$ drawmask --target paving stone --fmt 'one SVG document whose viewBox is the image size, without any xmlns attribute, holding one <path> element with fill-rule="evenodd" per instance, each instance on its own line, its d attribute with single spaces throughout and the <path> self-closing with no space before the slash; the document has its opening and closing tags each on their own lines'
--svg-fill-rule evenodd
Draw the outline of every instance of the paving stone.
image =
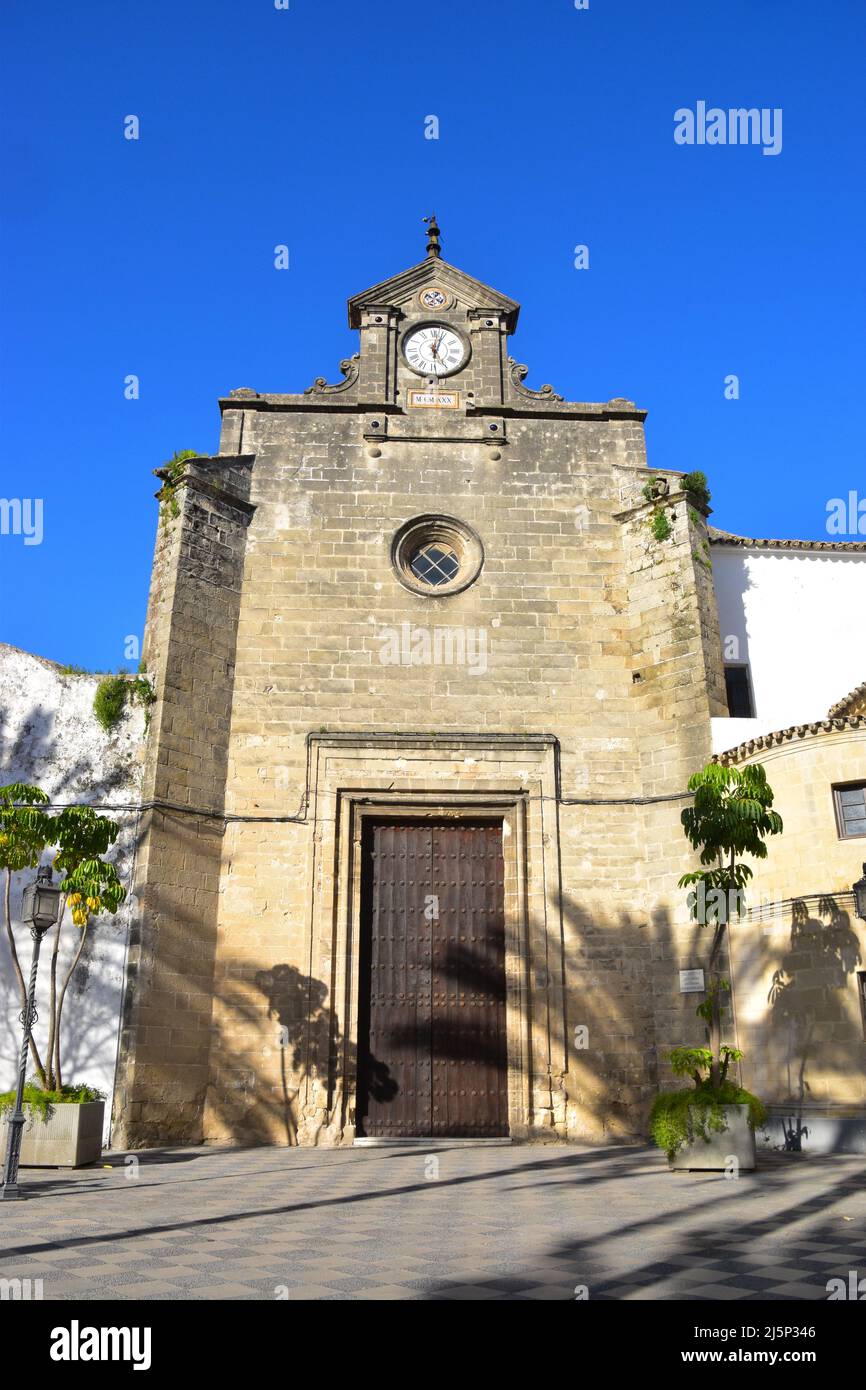
<svg viewBox="0 0 866 1390">
<path fill-rule="evenodd" d="M 746 1204 L 723 1188 L 718 1203 L 708 1207 L 706 1182 L 683 1182 L 663 1168 L 652 1150 L 596 1151 L 553 1146 L 442 1149 L 447 1178 L 435 1187 L 411 1178 L 418 1158 L 360 1151 L 323 1153 L 318 1166 L 301 1150 L 250 1150 L 231 1156 L 232 1181 L 214 1182 L 215 1158 L 211 1150 L 189 1150 L 183 1165 L 150 1154 L 147 1185 L 118 1182 L 111 1169 L 102 1177 L 27 1173 L 33 1199 L 17 1211 L 0 1263 L 0 1278 L 44 1278 L 46 1299 L 274 1299 L 282 1286 L 294 1300 L 573 1301 L 575 1285 L 587 1285 L 590 1299 L 657 1299 L 742 1301 L 827 1298 L 826 1279 L 862 1267 L 866 1195 L 855 1185 L 862 1160 L 840 1156 L 832 1163 L 781 1163 L 756 1175 Z M 796 1241 L 785 1231 L 792 1212 L 798 1222 Z M 520 1183 L 521 1209 L 515 1212 L 513 1190 Z"/>
<path fill-rule="evenodd" d="M 735 1284 L 730 1285 L 719 1283 L 708 1283 L 697 1285 L 689 1291 L 698 1298 L 716 1301 L 740 1301 L 751 1291 Z"/>
<path fill-rule="evenodd" d="M 768 1288 L 767 1293 L 783 1294 L 788 1297 L 806 1300 L 827 1300 L 828 1294 L 826 1287 L 826 1280 L 817 1280 L 813 1283 L 801 1282 L 794 1282 L 772 1286 Z"/>
<path fill-rule="evenodd" d="M 169 1282 L 153 1280 L 139 1281 L 122 1285 L 122 1298 L 127 1299 L 136 1299 L 145 1300 L 165 1296 L 176 1296 L 179 1292 L 177 1285 Z"/>
</svg>

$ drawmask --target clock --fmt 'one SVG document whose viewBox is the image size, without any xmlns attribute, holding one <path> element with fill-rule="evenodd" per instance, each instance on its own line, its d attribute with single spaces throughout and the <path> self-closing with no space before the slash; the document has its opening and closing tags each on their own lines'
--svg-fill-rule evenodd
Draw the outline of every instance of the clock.
<svg viewBox="0 0 866 1390">
<path fill-rule="evenodd" d="M 469 354 L 461 337 L 443 324 L 431 323 L 417 327 L 407 333 L 403 343 L 403 352 L 408 365 L 420 375 L 441 377 L 457 371 L 465 362 Z"/>
</svg>

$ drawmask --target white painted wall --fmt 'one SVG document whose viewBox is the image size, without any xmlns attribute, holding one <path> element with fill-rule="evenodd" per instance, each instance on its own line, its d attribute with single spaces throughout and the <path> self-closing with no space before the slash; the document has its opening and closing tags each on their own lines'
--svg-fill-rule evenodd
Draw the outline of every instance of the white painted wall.
<svg viewBox="0 0 866 1390">
<path fill-rule="evenodd" d="M 756 718 L 749 720 L 713 719 L 713 747 L 718 753 L 757 735 L 824 718 L 829 708 L 866 679 L 866 552 L 770 550 L 712 545 L 713 569 L 723 647 L 730 636 L 739 642 L 739 660 L 750 663 Z"/>
<path fill-rule="evenodd" d="M 144 715 L 139 707 L 132 707 L 110 734 L 102 730 L 91 711 L 99 676 L 63 676 L 55 664 L 0 643 L 0 786 L 16 780 L 38 784 L 56 802 L 98 802 L 118 805 L 139 802 Z M 117 916 L 91 922 L 84 952 L 67 991 L 62 1024 L 64 1081 L 91 1084 L 106 1093 L 106 1141 L 114 1080 L 131 900 L 128 896 Z M 21 1042 L 20 1003 L 3 922 L 0 926 L 0 1089 L 8 1090 L 14 1082 Z M 125 887 L 130 892 L 136 813 L 116 812 L 121 832 L 111 854 Z M 13 875 L 12 912 L 17 951 L 25 976 L 29 973 L 31 942 L 28 929 L 19 923 L 21 893 L 34 874 Z M 49 966 L 54 932 L 43 941 L 37 1002 L 40 1017 L 35 1030 L 38 1046 L 44 1044 L 47 1031 Z M 60 980 L 79 940 L 68 910 L 61 926 Z"/>
</svg>

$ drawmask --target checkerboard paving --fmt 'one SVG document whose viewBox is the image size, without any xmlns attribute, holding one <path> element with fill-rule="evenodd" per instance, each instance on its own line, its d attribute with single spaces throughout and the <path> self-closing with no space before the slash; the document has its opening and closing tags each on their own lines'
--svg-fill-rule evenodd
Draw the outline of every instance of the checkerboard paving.
<svg viewBox="0 0 866 1390">
<path fill-rule="evenodd" d="M 723 1174 L 670 1173 L 659 1152 L 638 1146 L 589 1148 L 556 1145 L 460 1146 L 431 1142 L 429 1149 L 168 1149 L 139 1153 L 131 1166 L 122 1154 L 107 1155 L 105 1166 L 74 1172 L 22 1169 L 30 1200 L 0 1205 L 0 1279 L 42 1279 L 44 1299 L 473 1300 L 675 1299 L 724 1301 L 825 1300 L 829 1278 L 866 1277 L 866 1196 L 862 1157 L 849 1156 L 764 1155 L 759 1170 L 730 1181 Z"/>
</svg>

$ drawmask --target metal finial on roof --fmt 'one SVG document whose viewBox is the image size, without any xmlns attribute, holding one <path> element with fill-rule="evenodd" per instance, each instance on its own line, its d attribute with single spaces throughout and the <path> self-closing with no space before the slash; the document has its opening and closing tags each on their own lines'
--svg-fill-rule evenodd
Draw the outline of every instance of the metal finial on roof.
<svg viewBox="0 0 866 1390">
<path fill-rule="evenodd" d="M 434 213 L 429 216 L 422 219 L 425 224 L 428 224 L 427 237 L 428 241 L 427 250 L 427 256 L 437 258 L 441 257 L 440 233 L 440 229 Z"/>
</svg>

